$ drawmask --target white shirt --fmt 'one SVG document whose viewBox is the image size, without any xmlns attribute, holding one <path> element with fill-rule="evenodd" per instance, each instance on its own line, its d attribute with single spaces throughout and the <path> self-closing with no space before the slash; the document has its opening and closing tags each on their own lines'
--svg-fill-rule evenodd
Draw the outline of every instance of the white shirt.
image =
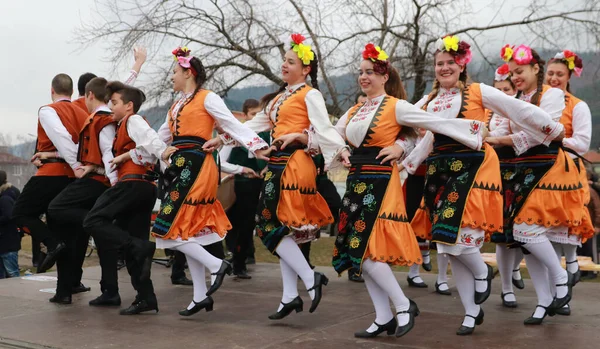
<svg viewBox="0 0 600 349">
<path fill-rule="evenodd" d="M 563 128 L 560 123 L 552 120 L 558 108 L 555 103 L 544 104 L 549 112 L 530 103 L 525 103 L 485 84 L 479 84 L 482 97 L 482 107 L 507 118 L 522 130 L 525 135 L 531 139 L 530 146 L 548 143 L 559 135 Z M 449 120 L 457 117 L 462 106 L 462 95 L 458 88 L 448 89 L 441 88 L 437 96 L 426 106 L 428 111 Z M 433 148 L 434 137 L 428 133 L 415 148 L 412 153 L 407 156 L 403 163 L 408 172 L 413 174 L 421 163 L 426 159 Z M 415 106 L 421 107 L 426 103 L 428 96 L 424 96 Z M 547 125 L 552 130 L 547 134 L 542 131 Z M 495 131 L 502 130 L 505 123 L 501 123 Z M 520 148 L 515 147 L 515 151 L 525 152 Z M 562 100 L 564 109 L 564 96 Z M 550 98 L 555 97 L 551 93 Z"/>
<path fill-rule="evenodd" d="M 110 161 L 114 158 L 112 151 L 113 142 L 116 134 L 116 128 L 114 123 L 112 123 L 107 125 L 100 131 L 99 136 L 99 145 L 106 175 L 110 181 L 111 185 L 113 185 L 118 182 L 118 177 L 116 171 L 108 171 L 111 167 Z M 107 105 L 102 105 L 96 109 L 93 113 L 101 111 L 106 112 L 111 112 Z"/>
<path fill-rule="evenodd" d="M 132 160 L 135 164 L 144 166 L 153 165 L 160 159 L 167 146 L 163 141 L 161 141 L 156 131 L 154 131 L 142 116 L 135 114 L 128 118 L 126 127 L 129 137 L 136 143 L 136 147 L 129 151 Z"/>
<path fill-rule="evenodd" d="M 61 121 L 56 111 L 52 108 L 48 106 L 40 107 L 38 114 L 40 123 L 45 132 L 52 143 L 56 148 L 60 157 L 66 161 L 73 170 L 79 168 L 82 164 L 77 159 L 78 145 L 74 143 L 71 135 L 67 130 Z M 54 101 L 55 103 L 61 101 L 71 101 L 65 97 Z"/>
<path fill-rule="evenodd" d="M 305 95 L 305 100 L 309 122 L 314 129 L 313 135 L 309 134 L 309 138 L 314 135 L 317 139 L 310 144 L 318 144 L 325 160 L 325 166 L 328 167 L 331 162 L 345 147 L 345 142 L 336 131 L 331 124 L 324 99 L 320 91 L 316 89 L 312 89 Z M 287 87 L 280 98 L 269 103 L 264 110 L 260 112 L 251 120 L 243 124 L 258 133 L 269 130 L 276 121 L 278 108 L 294 91 L 306 84 L 300 83 L 295 85 Z M 313 152 L 310 147 L 305 151 Z M 303 131 L 308 133 L 308 130 Z"/>
<path fill-rule="evenodd" d="M 236 147 L 233 145 L 228 145 L 223 146 L 218 153 L 220 161 L 221 168 L 223 172 L 234 174 L 242 174 L 244 167 L 236 164 L 232 164 L 228 162 L 229 157 L 232 151 Z M 248 152 L 249 159 L 252 155 L 252 153 Z"/>
</svg>

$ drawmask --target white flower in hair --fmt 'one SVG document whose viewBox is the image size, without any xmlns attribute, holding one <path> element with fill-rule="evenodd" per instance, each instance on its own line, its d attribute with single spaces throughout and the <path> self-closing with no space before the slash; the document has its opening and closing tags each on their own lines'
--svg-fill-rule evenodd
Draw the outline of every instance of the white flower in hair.
<svg viewBox="0 0 600 349">
<path fill-rule="evenodd" d="M 443 51 L 445 50 L 445 46 L 444 42 L 442 38 L 439 38 L 436 42 L 436 48 L 441 51 Z"/>
<path fill-rule="evenodd" d="M 565 59 L 565 56 L 563 52 L 558 52 L 554 57 L 554 59 L 561 59 L 559 60 Z"/>
<path fill-rule="evenodd" d="M 504 81 L 508 79 L 510 75 L 510 70 L 508 64 L 503 64 L 503 65 L 497 68 L 495 72 L 495 81 L 499 82 Z"/>
</svg>

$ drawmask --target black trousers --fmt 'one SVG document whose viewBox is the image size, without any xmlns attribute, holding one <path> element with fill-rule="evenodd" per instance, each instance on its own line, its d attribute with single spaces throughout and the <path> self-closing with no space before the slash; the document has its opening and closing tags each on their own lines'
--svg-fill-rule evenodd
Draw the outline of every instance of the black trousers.
<svg viewBox="0 0 600 349">
<path fill-rule="evenodd" d="M 90 234 L 83 229 L 83 221 L 97 200 L 108 187 L 96 180 L 89 178 L 80 178 L 70 184 L 59 194 L 53 199 L 48 208 L 48 215 L 52 230 L 56 234 L 57 238 L 65 243 L 67 247 L 57 260 L 58 275 L 57 294 L 63 296 L 71 294 L 71 287 L 79 286 L 83 272 L 82 266 L 85 259 Z M 100 256 L 102 252 L 99 248 L 98 252 Z"/>
<path fill-rule="evenodd" d="M 42 243 L 51 249 L 55 248 L 57 242 L 48 225 L 41 220 L 40 216 L 47 213 L 47 210 L 50 203 L 63 189 L 74 180 L 66 176 L 34 176 L 27 182 L 15 204 L 13 212 L 13 218 L 18 227 L 25 233 L 29 233 L 32 237 L 33 242 Z M 47 216 L 47 223 L 51 223 Z"/>
<path fill-rule="evenodd" d="M 166 255 L 172 254 L 174 257 L 174 262 L 172 266 L 171 280 L 174 281 L 182 278 L 186 276 L 185 273 L 185 269 L 186 259 L 185 254 L 181 252 L 176 250 L 165 250 Z M 171 251 L 168 254 L 167 251 Z"/>
<path fill-rule="evenodd" d="M 256 225 L 255 218 L 255 214 L 263 182 L 260 178 L 247 181 L 236 181 L 235 185 L 236 201 L 227 213 L 227 215 L 232 225 L 232 229 L 228 233 L 227 237 L 233 241 L 232 245 L 233 261 L 233 267 L 235 271 L 241 271 L 246 269 L 246 258 L 252 255 L 253 237 L 253 232 Z"/>
<path fill-rule="evenodd" d="M 83 226 L 86 231 L 91 234 L 98 246 L 99 250 L 103 250 L 111 256 L 115 256 L 119 248 L 125 247 L 134 239 L 149 240 L 152 209 L 153 209 L 157 196 L 156 187 L 152 182 L 132 180 L 120 182 L 105 191 L 98 199 L 84 220 Z M 141 266 L 136 264 L 126 249 L 125 258 L 127 269 L 131 277 L 131 284 L 137 292 L 137 300 L 145 300 L 151 303 L 156 303 L 152 280 L 140 281 Z M 117 278 L 117 267 L 116 258 L 104 258 L 100 257 L 100 264 L 102 268 L 103 292 L 112 294 L 118 291 Z"/>
</svg>

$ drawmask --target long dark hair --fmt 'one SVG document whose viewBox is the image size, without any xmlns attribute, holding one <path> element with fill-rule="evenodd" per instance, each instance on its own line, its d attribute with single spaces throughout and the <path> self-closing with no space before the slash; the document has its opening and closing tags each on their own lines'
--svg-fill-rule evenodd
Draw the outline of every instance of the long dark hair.
<svg viewBox="0 0 600 349">
<path fill-rule="evenodd" d="M 539 105 L 543 88 L 544 82 L 545 72 L 544 68 L 546 63 L 534 49 L 531 49 L 532 56 L 533 58 L 529 64 L 532 68 L 538 63 L 539 70 L 537 74 L 537 86 L 535 94 L 531 97 L 531 103 L 537 106 Z M 518 98 L 521 96 L 523 92 L 518 90 L 517 97 Z"/>
<path fill-rule="evenodd" d="M 392 66 L 388 62 L 388 79 L 384 86 L 387 94 L 402 100 L 407 100 L 407 94 L 402 81 L 399 74 L 398 70 Z"/>
<path fill-rule="evenodd" d="M 319 90 L 318 81 L 317 82 L 318 74 L 318 60 L 315 54 L 313 60 L 307 65 L 303 65 L 303 67 L 310 66 L 310 71 L 308 75 L 311 79 L 310 83 L 312 88 Z M 265 109 L 270 102 L 278 95 L 285 90 L 288 84 L 284 82 L 277 91 L 267 94 L 261 98 L 260 103 L 261 108 Z"/>
<path fill-rule="evenodd" d="M 196 85 L 196 87 L 190 99 L 188 100 L 192 100 L 197 92 L 202 88 L 207 79 L 206 75 L 206 71 L 200 59 L 195 56 L 191 58 L 190 63 L 191 67 L 195 70 L 196 74 L 194 78 Z M 180 67 L 185 71 L 191 68 Z"/>
</svg>

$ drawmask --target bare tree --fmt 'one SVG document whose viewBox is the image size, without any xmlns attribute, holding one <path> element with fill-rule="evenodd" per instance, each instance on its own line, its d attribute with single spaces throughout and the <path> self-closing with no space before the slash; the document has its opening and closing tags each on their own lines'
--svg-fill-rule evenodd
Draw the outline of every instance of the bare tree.
<svg viewBox="0 0 600 349">
<path fill-rule="evenodd" d="M 414 83 L 414 91 L 411 99 L 414 103 L 425 93 L 427 82 L 432 80 L 432 65 L 435 41 L 443 34 L 459 34 L 469 37 L 474 47 L 491 65 L 499 60 L 485 57 L 485 49 L 489 36 L 485 33 L 497 33 L 508 28 L 520 28 L 526 35 L 528 43 L 534 42 L 555 48 L 573 44 L 575 37 L 581 45 L 599 42 L 600 3 L 593 0 L 577 0 L 567 6 L 562 0 L 532 0 L 524 7 L 514 8 L 508 21 L 493 15 L 485 24 L 480 19 L 483 11 L 500 10 L 506 1 L 479 2 L 476 9 L 469 0 L 281 0 L 169 0 L 97 0 L 98 12 L 104 16 L 99 22 L 84 24 L 80 42 L 88 44 L 101 41 L 115 48 L 112 58 L 116 63 L 126 56 L 130 47 L 140 42 L 148 46 L 163 69 L 158 69 L 154 91 L 157 96 L 171 90 L 165 84 L 169 66 L 165 63 L 167 47 L 185 43 L 201 58 L 207 69 L 211 88 L 222 96 L 240 84 L 283 83 L 278 73 L 278 65 L 288 47 L 283 41 L 293 32 L 300 31 L 309 35 L 319 62 L 320 77 L 326 83 L 324 93 L 330 103 L 330 111 L 339 115 L 350 91 L 357 91 L 354 84 L 341 88 L 333 83 L 332 76 L 351 72 L 352 67 L 356 67 L 362 47 L 367 42 L 372 41 L 385 48 L 404 80 Z M 503 44 L 498 42 L 494 52 Z"/>
</svg>

